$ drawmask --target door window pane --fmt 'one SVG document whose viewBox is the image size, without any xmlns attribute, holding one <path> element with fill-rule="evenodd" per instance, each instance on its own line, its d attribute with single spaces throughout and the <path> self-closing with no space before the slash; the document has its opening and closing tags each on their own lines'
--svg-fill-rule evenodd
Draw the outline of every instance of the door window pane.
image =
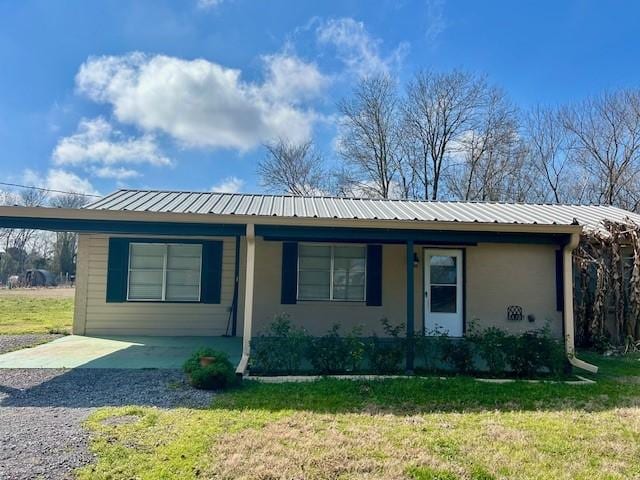
<svg viewBox="0 0 640 480">
<path fill-rule="evenodd" d="M 430 288 L 431 292 L 430 299 L 431 312 L 436 313 L 457 313 L 457 286 L 452 286 L 432 285 Z"/>
<path fill-rule="evenodd" d="M 454 256 L 431 256 L 430 261 L 430 280 L 431 284 L 457 284 L 457 258 Z"/>
</svg>

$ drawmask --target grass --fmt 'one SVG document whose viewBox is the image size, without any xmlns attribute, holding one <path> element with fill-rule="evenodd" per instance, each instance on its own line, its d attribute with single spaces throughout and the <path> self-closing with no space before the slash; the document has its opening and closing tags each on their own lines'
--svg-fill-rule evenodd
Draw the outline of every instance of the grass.
<svg viewBox="0 0 640 480">
<path fill-rule="evenodd" d="M 79 478 L 104 479 L 132 478 L 151 479 L 173 478 L 276 479 L 419 479 L 595 479 L 640 478 L 640 356 L 610 359 L 591 354 L 583 356 L 603 367 L 596 384 L 576 386 L 547 383 L 484 384 L 468 378 L 367 381 L 324 380 L 307 384 L 261 384 L 249 381 L 239 389 L 216 396 L 209 409 L 101 408 L 86 422 L 93 435 L 93 447 L 98 463 L 79 471 Z"/>
<path fill-rule="evenodd" d="M 71 329 L 74 302 L 73 298 L 65 298 L 53 293 L 49 296 L 41 294 L 31 294 L 26 290 L 19 293 L 0 291 L 0 334 L 55 333 L 69 333 Z"/>
</svg>

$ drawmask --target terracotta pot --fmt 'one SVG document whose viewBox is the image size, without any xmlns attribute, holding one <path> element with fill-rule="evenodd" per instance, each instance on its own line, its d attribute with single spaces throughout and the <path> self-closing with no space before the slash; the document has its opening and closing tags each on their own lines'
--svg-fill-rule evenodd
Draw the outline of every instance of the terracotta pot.
<svg viewBox="0 0 640 480">
<path fill-rule="evenodd" d="M 215 362 L 215 358 L 214 357 L 206 356 L 202 356 L 199 361 L 201 367 L 205 367 Z"/>
</svg>

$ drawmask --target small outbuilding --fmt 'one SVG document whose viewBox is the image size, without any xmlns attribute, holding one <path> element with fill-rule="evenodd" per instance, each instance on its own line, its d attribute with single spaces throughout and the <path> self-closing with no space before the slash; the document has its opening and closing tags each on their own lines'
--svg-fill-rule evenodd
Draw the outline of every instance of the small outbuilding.
<svg viewBox="0 0 640 480">
<path fill-rule="evenodd" d="M 57 283 L 54 274 L 47 270 L 41 269 L 30 269 L 25 271 L 23 284 L 27 287 L 48 287 L 55 286 Z"/>
</svg>

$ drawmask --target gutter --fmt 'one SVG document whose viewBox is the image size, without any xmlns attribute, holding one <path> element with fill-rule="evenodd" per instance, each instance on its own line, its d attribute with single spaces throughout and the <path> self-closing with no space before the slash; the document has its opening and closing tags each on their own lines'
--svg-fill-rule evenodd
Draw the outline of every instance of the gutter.
<svg viewBox="0 0 640 480">
<path fill-rule="evenodd" d="M 245 294 L 243 325 L 243 347 L 241 359 L 236 369 L 236 375 L 243 375 L 247 372 L 250 352 L 250 344 L 252 332 L 252 319 L 255 265 L 255 228 L 254 224 L 246 224 L 246 266 L 244 296 Z"/>
<path fill-rule="evenodd" d="M 579 244 L 580 238 L 580 233 L 571 233 L 569 242 L 563 247 L 563 271 L 564 293 L 564 312 L 565 349 L 568 361 L 572 366 L 594 373 L 598 373 L 598 367 L 577 358 L 575 352 L 575 336 L 574 313 L 573 304 L 574 300 L 573 295 L 573 263 L 572 254 Z"/>
</svg>

